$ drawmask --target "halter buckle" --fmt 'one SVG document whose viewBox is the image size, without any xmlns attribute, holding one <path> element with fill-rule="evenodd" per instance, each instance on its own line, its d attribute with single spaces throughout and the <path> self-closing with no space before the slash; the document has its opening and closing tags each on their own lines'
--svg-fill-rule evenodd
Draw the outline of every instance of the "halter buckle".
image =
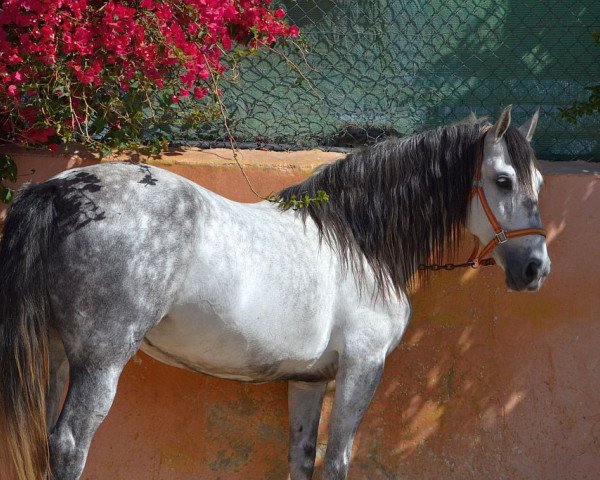
<svg viewBox="0 0 600 480">
<path fill-rule="evenodd" d="M 505 243 L 508 239 L 504 230 L 500 230 L 502 231 L 496 233 L 495 236 L 496 242 L 499 244 Z"/>
</svg>

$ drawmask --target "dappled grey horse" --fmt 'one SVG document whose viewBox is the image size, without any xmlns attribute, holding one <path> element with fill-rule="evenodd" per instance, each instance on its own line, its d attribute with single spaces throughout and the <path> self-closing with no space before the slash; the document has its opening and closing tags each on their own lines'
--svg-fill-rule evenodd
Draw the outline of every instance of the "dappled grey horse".
<svg viewBox="0 0 600 480">
<path fill-rule="evenodd" d="M 81 476 L 93 436 L 110 409 L 124 365 L 140 349 L 167 364 L 224 378 L 250 382 L 289 380 L 289 463 L 292 479 L 312 479 L 317 431 L 327 381 L 337 380 L 324 467 L 325 479 L 346 479 L 354 435 L 380 381 L 386 356 L 397 346 L 406 328 L 411 310 L 406 290 L 422 262 L 443 260 L 456 246 L 464 226 L 481 240 L 506 273 L 506 284 L 514 290 L 537 290 L 551 269 L 536 201 L 542 180 L 529 143 L 537 122 L 537 114 L 519 129 L 510 126 L 511 113 L 508 107 L 493 126 L 475 119 L 406 138 L 385 141 L 320 169 L 305 181 L 280 192 L 283 198 L 326 191 L 331 201 L 294 211 L 268 202 L 240 204 L 221 197 L 185 179 L 158 168 L 136 164 L 104 164 L 65 171 L 47 182 L 23 187 L 9 210 L 0 251 L 0 400 L 13 459 L 20 480 L 43 479 L 50 470 L 57 480 L 75 480 Z M 69 372 L 68 394 L 61 410 L 59 401 Z"/>
</svg>

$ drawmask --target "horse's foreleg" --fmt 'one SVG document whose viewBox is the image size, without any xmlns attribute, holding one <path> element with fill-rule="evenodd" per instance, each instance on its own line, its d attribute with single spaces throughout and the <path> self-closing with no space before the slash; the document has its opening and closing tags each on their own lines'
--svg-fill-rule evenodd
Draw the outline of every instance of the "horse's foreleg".
<svg viewBox="0 0 600 480">
<path fill-rule="evenodd" d="M 312 480 L 316 451 L 316 443 L 322 403 L 327 383 L 310 383 L 289 381 L 288 388 L 289 418 L 290 422 L 289 429 L 289 452 L 288 456 L 291 480 Z"/>
<path fill-rule="evenodd" d="M 60 402 L 68 374 L 68 362 L 62 341 L 57 331 L 51 328 L 49 335 L 48 349 L 49 353 L 49 358 L 50 378 L 46 406 L 46 414 L 48 432 L 51 432 L 58 418 L 60 411 Z"/>
<path fill-rule="evenodd" d="M 69 388 L 66 401 L 58 422 L 50 437 L 51 463 L 51 469 L 54 478 L 62 480 L 78 480 L 84 467 L 91 441 L 98 427 L 107 415 L 116 393 L 118 380 L 127 359 L 121 361 L 114 360 L 109 363 L 95 363 L 85 362 L 75 365 L 71 365 Z"/>
<path fill-rule="evenodd" d="M 333 410 L 331 415 L 328 444 L 325 459 L 324 480 L 344 480 L 347 476 L 354 437 L 359 425 L 380 381 L 383 370 L 383 359 L 379 361 L 367 361 L 363 359 L 341 361 L 336 380 L 336 387 Z"/>
</svg>

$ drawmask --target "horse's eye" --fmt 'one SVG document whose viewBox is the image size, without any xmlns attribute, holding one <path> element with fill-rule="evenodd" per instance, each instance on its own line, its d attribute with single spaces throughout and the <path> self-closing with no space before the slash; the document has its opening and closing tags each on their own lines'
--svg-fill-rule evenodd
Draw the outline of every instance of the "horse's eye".
<svg viewBox="0 0 600 480">
<path fill-rule="evenodd" d="M 497 178 L 496 183 L 501 189 L 510 190 L 512 189 L 512 181 L 509 177 L 503 176 L 501 176 Z"/>
</svg>

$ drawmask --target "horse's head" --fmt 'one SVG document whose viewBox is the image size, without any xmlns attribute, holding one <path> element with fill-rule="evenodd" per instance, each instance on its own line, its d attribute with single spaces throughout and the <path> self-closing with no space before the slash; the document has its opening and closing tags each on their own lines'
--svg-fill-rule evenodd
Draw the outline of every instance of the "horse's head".
<svg viewBox="0 0 600 480">
<path fill-rule="evenodd" d="M 534 164 L 534 155 L 529 143 L 535 130 L 538 118 L 538 112 L 528 121 L 518 129 L 510 126 L 511 120 L 511 106 L 504 110 L 496 123 L 487 132 L 483 140 L 482 151 L 478 160 L 480 167 L 475 177 L 474 193 L 471 200 L 467 222 L 468 229 L 479 238 L 482 243 L 490 248 L 494 259 L 505 270 L 507 286 L 514 290 L 524 290 L 537 291 L 550 271 L 551 262 L 548 255 L 538 207 L 538 194 L 543 182 L 542 176 Z"/>
</svg>

